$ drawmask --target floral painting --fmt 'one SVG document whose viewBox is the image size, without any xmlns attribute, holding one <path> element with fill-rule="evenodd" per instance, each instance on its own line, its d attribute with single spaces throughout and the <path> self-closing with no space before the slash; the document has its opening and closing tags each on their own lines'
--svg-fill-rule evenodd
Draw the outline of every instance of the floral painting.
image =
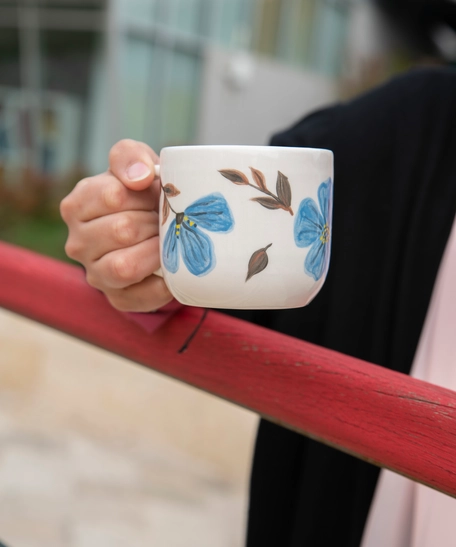
<svg viewBox="0 0 456 547">
<path fill-rule="evenodd" d="M 181 257 L 188 271 L 196 276 L 203 276 L 207 274 L 215 267 L 216 261 L 213 242 L 204 231 L 227 233 L 234 228 L 234 218 L 226 200 L 220 193 L 216 192 L 201 198 L 191 204 L 182 212 L 177 212 L 172 208 L 168 198 L 176 195 L 180 192 L 170 184 L 164 187 L 164 211 L 168 217 L 170 210 L 176 215 L 168 228 L 163 243 L 162 257 L 164 266 L 170 273 L 176 273 L 179 269 Z"/>
<path fill-rule="evenodd" d="M 255 185 L 251 183 L 246 175 L 240 171 L 233 169 L 225 169 L 219 170 L 220 174 L 234 184 L 241 186 L 248 186 L 264 194 L 267 197 L 260 197 L 252 198 L 250 200 L 258 203 L 265 208 L 272 210 L 282 209 L 289 212 L 293 217 L 294 213 L 291 206 L 292 196 L 291 188 L 288 177 L 284 175 L 281 171 L 278 171 L 276 183 L 276 195 L 268 189 L 265 176 L 261 170 L 250 167 L 250 168 Z"/>
<path fill-rule="evenodd" d="M 256 275 L 264 270 L 267 266 L 269 262 L 267 251 L 272 245 L 270 242 L 266 247 L 259 249 L 252 254 L 249 261 L 247 275 L 245 281 L 247 281 Z"/>
<path fill-rule="evenodd" d="M 318 192 L 318 205 L 312 198 L 307 198 L 301 201 L 296 217 L 294 225 L 294 239 L 297 246 L 303 248 L 310 247 L 304 262 L 304 271 L 316 281 L 318 281 L 326 271 L 329 263 L 330 249 L 330 219 L 332 203 L 332 180 L 329 178 L 319 185 Z"/>
</svg>

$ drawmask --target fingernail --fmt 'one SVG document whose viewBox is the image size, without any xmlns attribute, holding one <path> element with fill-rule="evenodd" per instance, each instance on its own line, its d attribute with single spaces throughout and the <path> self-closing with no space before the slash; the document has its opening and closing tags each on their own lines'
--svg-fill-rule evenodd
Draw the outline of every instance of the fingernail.
<svg viewBox="0 0 456 547">
<path fill-rule="evenodd" d="M 137 162 L 132 165 L 127 169 L 126 174 L 130 181 L 134 181 L 141 180 L 147 177 L 151 172 L 150 168 L 142 162 Z"/>
</svg>

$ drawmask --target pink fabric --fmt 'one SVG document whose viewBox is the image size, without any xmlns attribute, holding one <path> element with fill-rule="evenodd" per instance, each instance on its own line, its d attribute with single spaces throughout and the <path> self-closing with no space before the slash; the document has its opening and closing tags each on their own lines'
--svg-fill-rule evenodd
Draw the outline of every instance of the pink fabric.
<svg viewBox="0 0 456 547">
<path fill-rule="evenodd" d="M 382 470 L 367 523 L 361 547 L 454 547 L 456 543 L 456 499 L 452 498 L 386 470 Z M 445 250 L 437 278 L 425 323 L 413 364 L 411 375 L 415 377 L 456 391 L 456 220 Z"/>
<path fill-rule="evenodd" d="M 176 300 L 174 300 L 169 303 L 155 312 L 145 313 L 137 313 L 129 312 L 124 314 L 128 319 L 138 324 L 142 328 L 150 334 L 152 333 L 175 314 L 179 310 L 184 306 Z"/>
</svg>

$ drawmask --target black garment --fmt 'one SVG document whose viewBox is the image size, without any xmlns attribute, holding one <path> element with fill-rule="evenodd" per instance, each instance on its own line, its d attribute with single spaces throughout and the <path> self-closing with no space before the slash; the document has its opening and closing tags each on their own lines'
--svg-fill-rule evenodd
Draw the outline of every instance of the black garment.
<svg viewBox="0 0 456 547">
<path fill-rule="evenodd" d="M 427 69 L 410 72 L 351 102 L 315 113 L 271 140 L 273 145 L 329 148 L 335 152 L 334 211 L 331 265 L 324 289 L 308 307 L 295 310 L 256 312 L 245 317 L 278 331 L 405 373 L 409 373 L 438 268 L 456 211 L 456 71 L 449 69 Z M 251 481 L 251 492 L 247 547 L 358 547 L 380 469 L 264 420 L 260 423 Z"/>
</svg>

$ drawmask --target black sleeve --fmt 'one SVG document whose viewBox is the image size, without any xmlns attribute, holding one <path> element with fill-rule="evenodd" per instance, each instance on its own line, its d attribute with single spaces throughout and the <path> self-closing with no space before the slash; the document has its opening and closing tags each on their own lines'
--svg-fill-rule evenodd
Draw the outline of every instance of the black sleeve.
<svg viewBox="0 0 456 547">
<path fill-rule="evenodd" d="M 306 308 L 263 313 L 262 318 L 272 328 L 341 352 L 406 373 L 410 370 L 441 258 L 454 219 L 456 208 L 456 71 L 449 69 L 429 69 L 410 72 L 350 102 L 329 108 L 306 117 L 291 128 L 273 137 L 272 144 L 282 146 L 304 146 L 330 148 L 335 154 L 334 203 L 331 261 L 325 285 L 312 303 Z M 262 547 L 266 545 L 359 547 L 379 471 L 372 465 L 263 420 L 259 428 L 252 474 L 247 547 Z"/>
</svg>

